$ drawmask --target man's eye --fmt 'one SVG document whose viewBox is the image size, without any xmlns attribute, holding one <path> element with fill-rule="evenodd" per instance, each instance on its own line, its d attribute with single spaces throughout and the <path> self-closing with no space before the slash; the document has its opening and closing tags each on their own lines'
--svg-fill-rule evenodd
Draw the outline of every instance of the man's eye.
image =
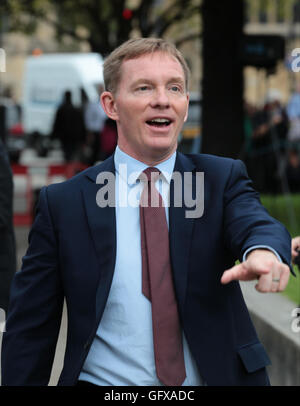
<svg viewBox="0 0 300 406">
<path fill-rule="evenodd" d="M 137 89 L 141 91 L 145 91 L 149 89 L 149 87 L 147 86 L 141 86 Z"/>
<path fill-rule="evenodd" d="M 170 89 L 174 92 L 180 92 L 181 90 L 179 86 L 171 86 L 171 88 Z"/>
</svg>

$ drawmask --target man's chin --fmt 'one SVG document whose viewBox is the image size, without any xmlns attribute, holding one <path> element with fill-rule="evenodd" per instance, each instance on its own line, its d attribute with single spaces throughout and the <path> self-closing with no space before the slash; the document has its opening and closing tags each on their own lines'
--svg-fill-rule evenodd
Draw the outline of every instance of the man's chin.
<svg viewBox="0 0 300 406">
<path fill-rule="evenodd" d="M 149 159 L 156 162 L 160 162 L 165 160 L 169 158 L 176 150 L 177 146 L 177 143 L 174 147 L 174 145 L 170 146 L 170 144 L 166 145 L 162 143 L 158 144 L 152 145 L 147 149 Z"/>
</svg>

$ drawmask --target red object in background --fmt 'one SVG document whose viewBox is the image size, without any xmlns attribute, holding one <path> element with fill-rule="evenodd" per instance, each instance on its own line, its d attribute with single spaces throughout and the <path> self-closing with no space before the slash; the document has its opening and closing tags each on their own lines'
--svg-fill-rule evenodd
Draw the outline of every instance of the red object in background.
<svg viewBox="0 0 300 406">
<path fill-rule="evenodd" d="M 20 136 L 24 134 L 24 130 L 21 124 L 20 123 L 13 125 L 10 129 L 10 134 L 18 136 Z"/>
<path fill-rule="evenodd" d="M 31 167 L 15 164 L 11 166 L 15 183 L 17 177 L 22 177 L 21 181 L 22 187 L 15 187 L 14 196 L 14 226 L 30 226 L 34 219 L 34 209 L 36 201 L 36 196 L 38 196 L 39 189 L 33 189 Z M 45 175 L 45 184 L 42 186 L 68 179 L 87 168 L 87 165 L 85 165 L 80 162 L 72 162 L 67 164 L 58 164 L 50 165 L 46 168 L 47 172 Z M 61 178 L 58 181 L 57 178 Z M 21 209 L 20 206 L 20 201 L 21 203 Z"/>
<path fill-rule="evenodd" d="M 25 203 L 22 212 L 16 212 L 14 207 L 14 217 L 13 215 L 14 226 L 27 226 L 32 224 L 33 216 L 32 210 L 33 208 L 33 191 L 32 186 L 31 177 L 29 173 L 29 169 L 27 166 L 19 165 L 12 165 L 12 171 L 14 176 L 19 176 L 23 177 L 25 182 L 25 186 L 19 194 L 15 189 L 14 195 L 14 199 L 22 199 Z"/>
<path fill-rule="evenodd" d="M 108 119 L 105 124 L 100 134 L 100 140 L 101 150 L 104 155 L 103 159 L 104 158 L 105 158 L 112 154 L 117 144 L 117 131 L 115 121 Z"/>
<path fill-rule="evenodd" d="M 126 7 L 123 11 L 122 15 L 125 20 L 129 20 L 131 19 L 133 14 L 132 10 L 131 10 L 127 8 Z"/>
</svg>

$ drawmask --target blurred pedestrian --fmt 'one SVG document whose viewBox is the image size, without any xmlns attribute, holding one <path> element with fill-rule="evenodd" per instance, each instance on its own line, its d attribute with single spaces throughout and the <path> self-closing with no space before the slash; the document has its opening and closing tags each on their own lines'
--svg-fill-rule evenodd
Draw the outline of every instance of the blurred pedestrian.
<svg viewBox="0 0 300 406">
<path fill-rule="evenodd" d="M 247 148 L 247 157 L 246 162 L 249 175 L 253 181 L 255 189 L 256 189 L 260 192 L 264 192 L 267 184 L 265 165 L 265 157 L 268 152 L 270 147 L 269 143 L 268 134 L 269 127 L 267 114 L 263 108 L 259 108 L 246 106 L 245 113 L 245 134 L 247 137 L 245 140 Z"/>
<path fill-rule="evenodd" d="M 291 244 L 292 258 L 293 263 L 295 263 L 296 260 L 299 256 L 300 244 L 300 236 L 295 236 L 297 237 L 292 238 Z"/>
<path fill-rule="evenodd" d="M 13 226 L 13 180 L 12 173 L 9 162 L 8 155 L 1 140 L 0 141 L 0 307 L 6 311 L 8 306 L 10 286 L 11 282 L 16 270 L 16 259 L 15 238 Z"/>
<path fill-rule="evenodd" d="M 281 184 L 279 176 L 279 159 L 284 152 L 286 145 L 286 141 L 288 125 L 288 120 L 285 110 L 281 104 L 279 92 L 274 90 L 268 92 L 264 106 L 261 108 L 250 108 L 246 105 L 245 116 L 245 128 L 247 137 L 247 166 L 250 176 L 254 183 L 255 188 L 260 192 L 273 194 L 281 191 Z"/>
<path fill-rule="evenodd" d="M 115 120 L 113 120 L 107 117 L 103 128 L 100 134 L 101 155 L 101 159 L 103 160 L 109 157 L 114 151 L 117 144 L 117 128 Z"/>
<path fill-rule="evenodd" d="M 289 143 L 293 145 L 297 148 L 299 153 L 300 133 L 300 82 L 296 86 L 295 92 L 292 94 L 288 102 L 286 109 L 289 121 L 289 125 L 288 138 Z"/>
<path fill-rule="evenodd" d="M 285 170 L 285 172 L 289 188 L 290 193 L 299 193 L 300 191 L 300 159 L 298 151 L 294 147 L 290 147 L 287 151 L 287 160 Z"/>
<path fill-rule="evenodd" d="M 68 162 L 79 159 L 80 152 L 86 137 L 86 133 L 83 114 L 82 110 L 74 106 L 72 102 L 72 96 L 70 91 L 66 91 L 64 94 L 64 98 L 62 103 L 57 110 L 52 131 L 52 138 L 59 138 L 64 154 L 65 161 Z"/>
<path fill-rule="evenodd" d="M 268 121 L 268 131 L 266 135 L 267 147 L 264 157 L 265 163 L 265 176 L 266 182 L 264 192 L 274 194 L 282 192 L 282 182 L 280 169 L 281 163 L 284 157 L 286 146 L 286 142 L 288 127 L 288 118 L 286 112 L 281 103 L 281 93 L 272 88 L 267 94 L 266 103 L 264 109 L 267 115 Z"/>
<path fill-rule="evenodd" d="M 90 166 L 94 164 L 100 159 L 101 155 L 101 150 L 100 135 L 105 123 L 107 116 L 102 107 L 99 99 L 96 101 L 90 101 L 86 103 L 84 114 L 85 124 L 87 132 L 87 145 L 90 149 L 91 153 L 89 161 Z M 103 86 L 99 85 L 99 97 L 103 91 Z"/>
</svg>

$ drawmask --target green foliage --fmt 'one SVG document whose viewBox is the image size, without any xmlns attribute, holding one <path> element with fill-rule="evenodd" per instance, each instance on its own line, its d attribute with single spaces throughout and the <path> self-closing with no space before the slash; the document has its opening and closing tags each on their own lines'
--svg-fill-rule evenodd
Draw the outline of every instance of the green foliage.
<svg viewBox="0 0 300 406">
<path fill-rule="evenodd" d="M 287 297 L 298 305 L 300 305 L 300 274 L 298 266 L 294 265 L 293 268 L 296 275 L 296 277 L 294 277 L 291 273 L 288 284 L 286 288 L 282 293 L 283 295 Z"/>
<path fill-rule="evenodd" d="M 278 195 L 274 196 L 266 195 L 262 195 L 261 198 L 262 203 L 271 215 L 286 226 L 292 237 L 300 235 L 300 194 L 292 194 L 288 196 Z M 297 304 L 300 304 L 300 275 L 299 271 L 298 266 L 295 265 L 293 266 L 296 277 L 291 275 L 289 281 L 288 285 L 286 289 L 282 294 L 286 296 Z"/>
<path fill-rule="evenodd" d="M 291 194 L 286 196 L 282 195 L 261 195 L 261 201 L 264 206 L 272 216 L 284 224 L 289 231 L 292 237 L 300 234 L 300 194 Z"/>
</svg>

